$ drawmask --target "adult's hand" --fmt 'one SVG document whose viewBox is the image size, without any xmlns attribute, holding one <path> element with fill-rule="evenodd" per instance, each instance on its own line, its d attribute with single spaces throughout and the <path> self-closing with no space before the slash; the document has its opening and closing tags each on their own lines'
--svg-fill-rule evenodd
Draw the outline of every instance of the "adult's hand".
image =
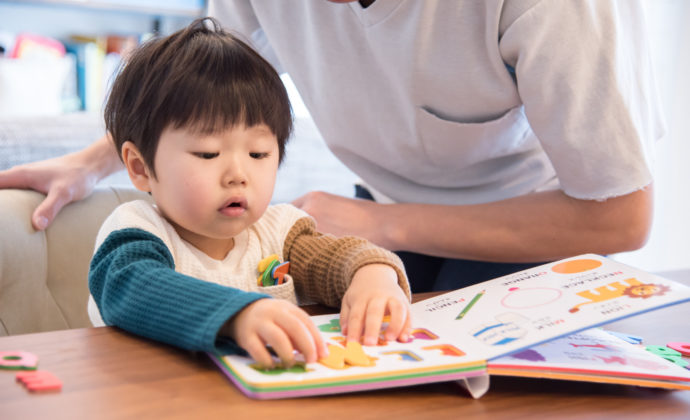
<svg viewBox="0 0 690 420">
<path fill-rule="evenodd" d="M 37 230 L 42 230 L 48 227 L 62 208 L 70 202 L 80 200 L 90 195 L 98 181 L 121 167 L 118 157 L 106 136 L 82 151 L 46 160 L 20 165 L 0 172 L 0 188 L 8 188 L 31 189 L 46 194 L 46 198 L 35 209 L 31 219 L 33 227 Z"/>
<path fill-rule="evenodd" d="M 312 191 L 294 200 L 292 204 L 310 214 L 316 221 L 318 231 L 339 236 L 352 235 L 362 237 L 380 246 L 387 248 L 391 245 L 383 224 L 379 222 L 379 218 L 383 217 L 384 205 L 379 204 L 372 201 L 352 198 L 348 198 L 320 191 Z"/>
</svg>

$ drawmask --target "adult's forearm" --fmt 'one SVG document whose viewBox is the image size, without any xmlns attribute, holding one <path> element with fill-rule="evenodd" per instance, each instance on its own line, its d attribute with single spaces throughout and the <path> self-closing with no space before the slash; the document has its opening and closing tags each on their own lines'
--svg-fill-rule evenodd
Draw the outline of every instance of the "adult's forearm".
<svg viewBox="0 0 690 420">
<path fill-rule="evenodd" d="M 645 243 L 649 233 L 653 208 L 652 185 L 630 194 L 601 201 L 573 199 L 560 191 L 548 191 L 496 202 L 476 205 L 456 206 L 413 204 L 397 204 L 376 206 L 377 218 L 383 227 L 379 243 L 391 249 L 417 252 L 446 257 L 498 262 L 538 262 L 558 259 L 589 252 L 603 254 L 609 254 L 637 249 Z"/>
<path fill-rule="evenodd" d="M 98 180 L 102 179 L 124 168 L 124 167 L 108 133 L 100 138 L 84 149 L 74 154 L 75 158 L 80 159 L 90 168 L 90 172 L 96 176 Z"/>
</svg>

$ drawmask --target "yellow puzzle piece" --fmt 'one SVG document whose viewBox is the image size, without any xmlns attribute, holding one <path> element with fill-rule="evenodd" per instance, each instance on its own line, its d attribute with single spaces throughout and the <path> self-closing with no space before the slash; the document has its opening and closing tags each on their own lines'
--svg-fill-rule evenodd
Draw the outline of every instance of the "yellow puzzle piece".
<svg viewBox="0 0 690 420">
<path fill-rule="evenodd" d="M 346 367 L 345 362 L 345 349 L 342 347 L 336 345 L 328 344 L 328 348 L 329 354 L 326 358 L 319 359 L 318 362 L 330 368 L 337 369 L 343 369 Z"/>
<path fill-rule="evenodd" d="M 373 366 L 375 365 L 374 361 L 377 359 L 370 357 L 364 352 L 360 343 L 352 341 L 348 341 L 346 345 L 345 352 L 345 362 L 350 365 L 355 366 Z"/>
<path fill-rule="evenodd" d="M 269 256 L 264 258 L 259 262 L 258 267 L 257 267 L 259 272 L 261 272 L 265 271 L 269 264 L 274 260 L 279 260 L 278 256 L 277 254 L 273 254 Z"/>
<path fill-rule="evenodd" d="M 334 369 L 344 369 L 349 366 L 363 366 L 361 367 L 375 366 L 375 361 L 377 358 L 368 356 L 364 351 L 360 343 L 351 341 L 347 343 L 346 347 L 344 348 L 338 345 L 328 344 L 329 355 L 325 358 L 318 360 L 318 362 L 327 367 Z"/>
</svg>

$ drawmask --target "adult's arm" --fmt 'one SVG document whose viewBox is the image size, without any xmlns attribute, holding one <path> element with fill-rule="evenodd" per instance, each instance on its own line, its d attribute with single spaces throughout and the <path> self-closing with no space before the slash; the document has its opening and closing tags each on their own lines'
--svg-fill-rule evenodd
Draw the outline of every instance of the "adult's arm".
<svg viewBox="0 0 690 420">
<path fill-rule="evenodd" d="M 37 230 L 42 230 L 48 227 L 62 208 L 68 203 L 80 200 L 90 195 L 97 183 L 105 177 L 123 168 L 120 160 L 108 135 L 104 136 L 83 150 L 55 158 L 16 166 L 7 170 L 0 171 L 0 188 L 10 188 L 31 189 L 46 194 L 46 198 L 38 205 L 32 216 L 33 227 Z"/>
<path fill-rule="evenodd" d="M 638 249 L 644 244 L 650 231 L 653 206 L 653 189 L 650 185 L 637 191 L 602 201 L 575 199 L 558 190 L 536 193 L 492 203 L 456 206 L 420 204 L 380 204 L 366 200 L 351 199 L 320 192 L 313 192 L 301 197 L 294 203 L 316 219 L 319 231 L 342 235 L 347 234 L 361 236 L 388 249 L 410 251 L 439 256 L 497 262 L 537 262 L 553 260 L 587 252 L 608 254 Z"/>
<path fill-rule="evenodd" d="M 389 249 L 414 251 L 441 256 L 500 262 L 540 262 L 587 252 L 606 254 L 637 249 L 645 243 L 650 228 L 653 204 L 650 150 L 663 132 L 645 32 L 643 8 L 640 3 L 604 1 L 589 2 L 507 1 L 500 26 L 498 46 L 502 61 L 514 70 L 517 88 L 530 124 L 555 170 L 561 189 L 530 194 L 505 200 L 473 205 L 394 204 L 384 205 L 366 201 L 341 198 L 323 193 L 310 193 L 294 203 L 316 218 L 318 230 L 331 233 L 361 235 Z"/>
</svg>

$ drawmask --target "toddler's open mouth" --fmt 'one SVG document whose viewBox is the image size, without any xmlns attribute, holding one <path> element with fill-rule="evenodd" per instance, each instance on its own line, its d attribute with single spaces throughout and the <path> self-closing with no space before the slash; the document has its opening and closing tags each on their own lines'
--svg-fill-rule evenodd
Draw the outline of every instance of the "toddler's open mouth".
<svg viewBox="0 0 690 420">
<path fill-rule="evenodd" d="M 225 204 L 218 210 L 222 213 L 228 216 L 238 216 L 242 214 L 246 211 L 247 207 L 247 202 L 245 198 L 234 197 L 225 202 Z"/>
</svg>

